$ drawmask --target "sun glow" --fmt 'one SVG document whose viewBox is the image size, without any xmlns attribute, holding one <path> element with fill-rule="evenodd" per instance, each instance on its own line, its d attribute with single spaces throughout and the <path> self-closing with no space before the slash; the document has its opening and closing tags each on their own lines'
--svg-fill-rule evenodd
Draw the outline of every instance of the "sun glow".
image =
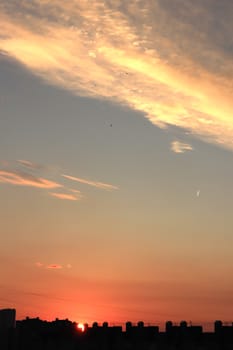
<svg viewBox="0 0 233 350">
<path fill-rule="evenodd" d="M 80 332 L 84 332 L 85 331 L 85 327 L 84 324 L 80 323 L 77 324 L 77 328 Z"/>
</svg>

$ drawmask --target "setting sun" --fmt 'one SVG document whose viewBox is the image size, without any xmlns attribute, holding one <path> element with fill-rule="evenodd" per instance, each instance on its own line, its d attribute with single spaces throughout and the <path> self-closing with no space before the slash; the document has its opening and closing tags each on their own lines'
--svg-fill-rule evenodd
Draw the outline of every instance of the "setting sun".
<svg viewBox="0 0 233 350">
<path fill-rule="evenodd" d="M 86 331 L 85 330 L 85 328 L 84 324 L 80 323 L 77 324 L 77 329 L 82 332 Z"/>
</svg>

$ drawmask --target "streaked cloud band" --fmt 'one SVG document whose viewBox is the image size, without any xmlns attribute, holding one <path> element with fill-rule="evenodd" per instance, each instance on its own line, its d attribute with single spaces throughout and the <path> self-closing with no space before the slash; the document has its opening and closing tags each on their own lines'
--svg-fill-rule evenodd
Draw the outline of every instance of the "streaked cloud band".
<svg viewBox="0 0 233 350">
<path fill-rule="evenodd" d="M 100 182 L 96 181 L 93 181 L 85 179 L 72 176 L 63 174 L 62 176 L 67 179 L 70 180 L 77 182 L 94 187 L 106 190 L 115 190 L 119 188 L 113 185 Z"/>
<path fill-rule="evenodd" d="M 21 172 L 14 172 L 10 171 L 0 170 L 0 183 L 5 183 L 13 185 L 28 186 L 37 188 L 48 189 L 52 189 L 62 187 L 59 183 L 45 179 L 46 178 L 37 177 L 27 173 Z"/>
<path fill-rule="evenodd" d="M 50 195 L 56 198 L 65 200 L 76 201 L 81 199 L 81 195 L 77 196 L 76 194 L 76 196 L 72 194 L 64 193 L 50 192 Z"/>
</svg>

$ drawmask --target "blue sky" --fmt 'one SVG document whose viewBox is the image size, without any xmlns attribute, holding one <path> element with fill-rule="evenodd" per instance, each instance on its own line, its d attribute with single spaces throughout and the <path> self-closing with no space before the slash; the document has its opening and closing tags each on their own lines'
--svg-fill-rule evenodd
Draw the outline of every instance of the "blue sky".
<svg viewBox="0 0 233 350">
<path fill-rule="evenodd" d="M 2 27 L 0 65 L 0 176 L 1 242 L 2 306 L 17 306 L 20 317 L 37 314 L 35 310 L 41 309 L 40 316 L 47 318 L 58 316 L 81 317 L 82 321 L 99 320 L 109 317 L 111 321 L 142 318 L 149 320 L 157 314 L 160 321 L 173 317 L 177 319 L 187 317 L 200 321 L 200 313 L 204 307 L 206 321 L 215 317 L 230 318 L 229 305 L 232 301 L 232 284 L 228 277 L 232 272 L 232 176 L 233 172 L 232 151 L 232 42 L 231 3 L 227 1 L 198 1 L 194 3 L 190 1 L 135 1 L 128 5 L 121 1 L 94 1 L 90 8 L 87 1 L 71 1 L 66 5 L 59 0 L 54 1 L 53 5 L 46 1 L 33 0 L 30 4 L 23 2 L 0 3 Z M 80 314 L 70 306 L 76 292 L 83 300 Z M 61 305 L 47 310 L 50 298 L 59 298 Z M 30 308 L 25 301 L 29 294 L 31 299 Z"/>
</svg>

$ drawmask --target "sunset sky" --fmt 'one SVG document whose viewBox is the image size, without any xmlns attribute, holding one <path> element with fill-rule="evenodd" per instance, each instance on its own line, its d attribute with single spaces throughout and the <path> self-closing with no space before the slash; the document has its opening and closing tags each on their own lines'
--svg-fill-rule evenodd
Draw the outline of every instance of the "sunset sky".
<svg viewBox="0 0 233 350">
<path fill-rule="evenodd" d="M 233 203 L 233 2 L 229 0 L 68 0 L 10 0 L 0 0 L 0 238 L 0 308 L 16 307 L 18 320 L 27 316 L 51 320 L 57 317 L 83 322 L 119 322 L 143 320 L 147 322 L 160 323 L 170 319 L 176 321 L 210 322 L 216 319 L 231 320 L 233 299 L 233 217 L 232 213 Z"/>
</svg>

